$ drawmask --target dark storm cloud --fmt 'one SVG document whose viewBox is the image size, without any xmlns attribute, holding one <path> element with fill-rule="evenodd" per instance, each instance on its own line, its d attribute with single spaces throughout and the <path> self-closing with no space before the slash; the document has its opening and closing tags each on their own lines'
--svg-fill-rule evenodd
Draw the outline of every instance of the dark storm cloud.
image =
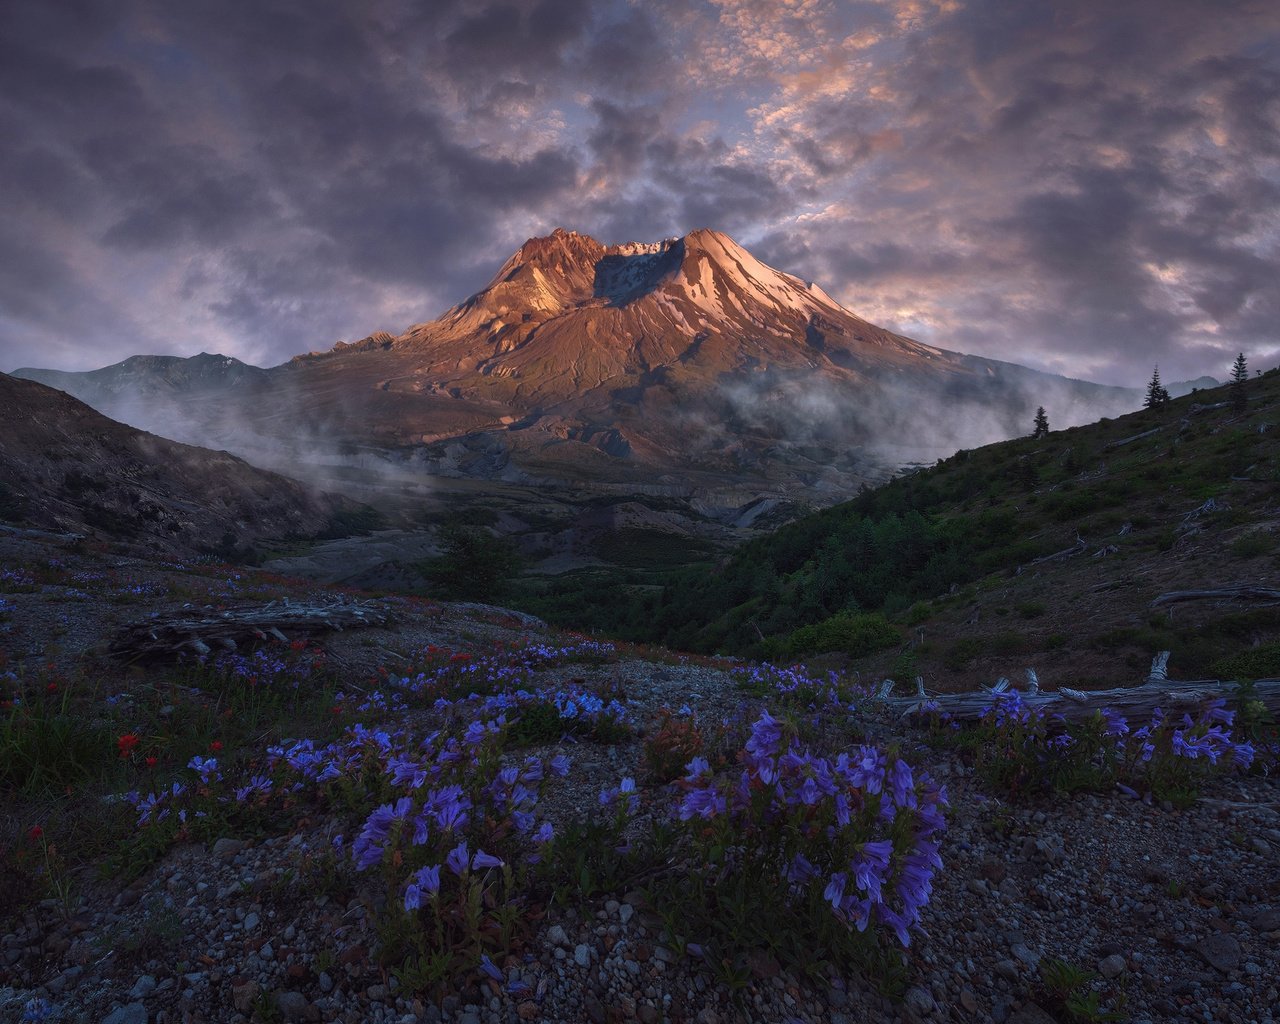
<svg viewBox="0 0 1280 1024">
<path fill-rule="evenodd" d="M 0 234 L 0 344 L 6 369 L 27 362 L 89 367 L 139 351 L 221 350 L 262 362 L 429 318 L 480 286 L 523 238 L 563 224 L 611 240 L 652 239 L 707 225 L 729 231 L 775 265 L 818 281 L 862 315 L 933 343 L 1124 383 L 1140 383 L 1156 360 L 1168 378 L 1224 372 L 1236 350 L 1275 362 L 1280 231 L 1280 11 L 1271 3 L 1159 0 L 1005 3 L 944 0 L 818 0 L 796 7 L 756 0 L 632 3 L 621 0 L 378 0 L 221 0 L 13 1 L 0 7 L 0 182 L 7 208 Z"/>
</svg>

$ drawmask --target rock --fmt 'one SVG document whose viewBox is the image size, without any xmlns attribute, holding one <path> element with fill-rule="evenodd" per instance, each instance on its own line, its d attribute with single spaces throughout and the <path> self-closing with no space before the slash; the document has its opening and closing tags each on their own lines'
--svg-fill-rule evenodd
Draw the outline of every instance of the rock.
<svg viewBox="0 0 1280 1024">
<path fill-rule="evenodd" d="M 656 1008 L 648 1003 L 643 1003 L 637 1009 L 637 1017 L 641 1022 L 641 1024 L 658 1024 L 660 1016 Z"/>
<path fill-rule="evenodd" d="M 547 940 L 554 945 L 559 947 L 566 948 L 571 944 L 568 936 L 563 927 L 559 924 L 554 924 L 548 929 L 547 936 Z"/>
<path fill-rule="evenodd" d="M 1012 944 L 1010 951 L 1018 960 L 1030 967 L 1036 967 L 1040 960 L 1040 955 L 1021 942 Z"/>
<path fill-rule="evenodd" d="M 1257 837 L 1253 837 L 1248 840 L 1248 845 L 1250 850 L 1255 853 L 1264 856 L 1269 856 L 1272 851 L 1271 845 L 1265 840 Z"/>
<path fill-rule="evenodd" d="M 904 997 L 904 1005 L 909 1013 L 917 1018 L 925 1018 L 933 1011 L 935 1004 L 932 994 L 928 990 L 915 986 L 908 989 Z"/>
<path fill-rule="evenodd" d="M 588 1018 L 594 1024 L 605 1024 L 607 1017 L 604 1005 L 595 993 L 589 991 L 584 995 L 583 1005 Z"/>
<path fill-rule="evenodd" d="M 224 861 L 229 861 L 242 851 L 246 845 L 245 841 L 224 837 L 217 840 L 213 845 L 212 852 L 214 856 Z"/>
<path fill-rule="evenodd" d="M 246 932 L 254 930 L 260 925 L 260 916 L 255 912 L 251 912 L 244 918 L 243 927 Z"/>
<path fill-rule="evenodd" d="M 584 944 L 579 944 L 575 947 L 573 956 L 575 961 L 579 966 L 586 967 L 590 965 L 591 959 L 591 951 L 590 947 Z"/>
<path fill-rule="evenodd" d="M 246 1015 L 252 1014 L 259 992 L 259 986 L 255 981 L 249 980 L 232 988 L 232 999 L 235 1009 L 239 1012 Z"/>
<path fill-rule="evenodd" d="M 147 1024 L 148 1018 L 145 1006 L 140 1002 L 133 1002 L 115 1010 L 102 1020 L 102 1024 Z"/>
<path fill-rule="evenodd" d="M 534 1021 L 538 1019 L 541 1012 L 538 1004 L 532 1001 L 527 1000 L 518 1004 L 516 1010 L 517 1014 L 522 1021 Z"/>
<path fill-rule="evenodd" d="M 474 1010 L 461 1013 L 457 1019 L 457 1024 L 481 1024 L 481 1020 L 478 1014 Z"/>
<path fill-rule="evenodd" d="M 129 998 L 136 1001 L 144 999 L 151 995 L 156 989 L 157 985 L 157 981 L 152 975 L 144 975 L 139 977 L 129 992 Z"/>
<path fill-rule="evenodd" d="M 387 998 L 387 987 L 381 984 L 369 985 L 364 994 L 370 1001 L 379 1002 L 384 1002 Z"/>
<path fill-rule="evenodd" d="M 334 983 L 330 975 L 326 972 L 322 971 L 318 978 L 318 987 L 322 993 L 327 994 L 333 989 Z"/>
<path fill-rule="evenodd" d="M 1012 960 L 1006 959 L 1002 959 L 996 963 L 994 968 L 996 973 L 1000 976 L 1011 982 L 1017 982 L 1019 975 L 1019 971 L 1017 966 Z"/>
<path fill-rule="evenodd" d="M 1036 1004 L 1030 1002 L 1025 1004 L 1018 1010 L 1008 1017 L 1008 1024 L 1057 1024 L 1052 1016 Z"/>
<path fill-rule="evenodd" d="M 1264 932 L 1280 931 L 1280 908 L 1272 908 L 1263 910 L 1254 916 L 1251 922 L 1253 929 L 1259 932 Z"/>
<path fill-rule="evenodd" d="M 1225 973 L 1236 969 L 1239 965 L 1242 954 L 1241 946 L 1235 936 L 1218 933 L 1210 935 L 1196 945 L 1196 949 L 1208 964 L 1216 969 Z"/>
<path fill-rule="evenodd" d="M 976 1014 L 978 1009 L 978 1003 L 972 988 L 966 987 L 961 990 L 960 997 L 960 1004 L 965 1011 L 971 1014 Z"/>
<path fill-rule="evenodd" d="M 619 907 L 618 912 L 619 918 L 622 924 L 627 924 L 634 914 L 634 907 L 629 903 L 622 903 Z"/>
<path fill-rule="evenodd" d="M 1098 966 L 1099 973 L 1108 980 L 1116 978 L 1126 970 L 1126 963 L 1124 957 L 1118 954 L 1112 954 L 1099 961 Z"/>
<path fill-rule="evenodd" d="M 276 992 L 275 999 L 275 1005 L 286 1021 L 298 1021 L 308 1019 L 311 1015 L 311 1007 L 307 999 L 300 992 L 286 991 Z"/>
</svg>

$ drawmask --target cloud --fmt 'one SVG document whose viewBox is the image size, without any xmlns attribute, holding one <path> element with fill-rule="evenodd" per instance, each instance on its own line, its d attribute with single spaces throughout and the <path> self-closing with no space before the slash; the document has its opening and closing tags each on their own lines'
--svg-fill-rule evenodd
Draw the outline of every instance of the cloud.
<svg viewBox="0 0 1280 1024">
<path fill-rule="evenodd" d="M 716 0 L 705 4 L 572 0 L 382 0 L 364 5 L 331 0 L 45 2 L 13 0 L 0 13 L 0 184 L 7 202 L 0 234 L 0 363 L 89 368 L 141 351 L 222 351 L 268 363 L 377 329 L 402 330 L 474 292 L 524 238 L 562 224 L 610 240 L 653 239 L 708 225 L 730 231 L 770 263 L 818 282 L 862 316 L 935 344 L 1115 383 L 1140 384 L 1156 361 L 1168 379 L 1224 372 L 1242 348 L 1261 366 L 1280 358 L 1274 326 L 1280 316 L 1280 9 L 1254 0 L 1151 0 L 1006 4 L 991 0 Z"/>
</svg>

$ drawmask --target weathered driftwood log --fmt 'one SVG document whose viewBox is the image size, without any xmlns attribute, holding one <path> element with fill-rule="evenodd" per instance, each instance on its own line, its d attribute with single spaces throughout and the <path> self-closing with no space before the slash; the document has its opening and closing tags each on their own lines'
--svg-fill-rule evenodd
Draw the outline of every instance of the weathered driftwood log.
<svg viewBox="0 0 1280 1024">
<path fill-rule="evenodd" d="M 208 656 L 214 650 L 234 651 L 242 644 L 254 645 L 272 639 L 285 643 L 298 635 L 390 624 L 394 619 L 389 609 L 379 603 L 346 601 L 323 604 L 298 603 L 286 600 L 260 605 L 219 610 L 191 607 L 158 614 L 150 618 L 126 625 L 116 632 L 108 644 L 108 654 L 123 661 L 171 659 L 184 655 Z"/>
<path fill-rule="evenodd" d="M 1160 595 L 1151 602 L 1152 607 L 1194 600 L 1245 600 L 1280 601 L 1280 590 L 1243 585 L 1230 587 L 1211 589 L 1169 592 Z"/>
<path fill-rule="evenodd" d="M 1034 671 L 1029 669 L 1027 688 L 1018 692 L 1023 704 L 1059 715 L 1068 722 L 1085 721 L 1103 708 L 1109 708 L 1135 722 L 1149 719 L 1157 707 L 1170 714 L 1195 713 L 1210 699 L 1231 696 L 1233 685 L 1216 680 L 1174 681 L 1161 677 L 1167 663 L 1168 653 L 1163 651 L 1153 664 L 1150 680 L 1140 686 L 1086 692 L 1067 688 L 1050 691 L 1040 690 Z M 926 708 L 942 711 L 959 720 L 977 720 L 998 698 L 1011 692 L 1009 680 L 1003 677 L 991 689 L 967 693 L 893 698 L 893 680 L 885 680 L 877 689 L 875 697 L 903 716 L 919 713 Z M 1257 681 L 1255 695 L 1273 714 L 1280 715 L 1280 679 Z"/>
<path fill-rule="evenodd" d="M 1029 565 L 1036 565 L 1051 561 L 1072 557 L 1081 553 L 1087 550 L 1088 545 L 1077 532 L 1076 541 L 1071 547 L 1033 560 Z"/>
<path fill-rule="evenodd" d="M 1158 426 L 1147 431 L 1125 438 L 1110 442 L 1104 446 L 1104 450 L 1118 448 L 1139 440 L 1153 435 L 1161 431 L 1164 427 Z"/>
</svg>

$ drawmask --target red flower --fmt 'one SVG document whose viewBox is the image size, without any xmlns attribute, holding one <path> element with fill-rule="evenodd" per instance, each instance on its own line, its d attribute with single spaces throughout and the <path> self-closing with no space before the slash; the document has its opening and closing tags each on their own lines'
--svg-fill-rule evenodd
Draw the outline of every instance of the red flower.
<svg viewBox="0 0 1280 1024">
<path fill-rule="evenodd" d="M 471 655 L 464 653 L 460 653 L 452 656 L 450 660 L 453 663 L 471 661 Z"/>
<path fill-rule="evenodd" d="M 47 692 L 52 693 L 57 692 L 58 688 L 58 684 L 55 682 L 49 682 L 47 685 Z"/>
<path fill-rule="evenodd" d="M 223 746 L 222 742 L 219 740 L 215 740 L 211 742 L 209 749 L 213 752 L 217 752 L 222 750 Z"/>
<path fill-rule="evenodd" d="M 305 639 L 300 639 L 292 642 L 290 646 L 293 651 L 301 651 L 305 649 L 307 642 Z"/>
<path fill-rule="evenodd" d="M 33 841 L 38 840 L 43 836 L 44 831 L 40 825 L 34 825 L 28 831 L 28 837 Z"/>
<path fill-rule="evenodd" d="M 155 768 L 158 762 L 158 757 L 154 756 L 149 756 L 145 758 L 145 764 L 148 769 Z"/>
<path fill-rule="evenodd" d="M 120 736 L 116 742 L 122 758 L 128 758 L 134 749 L 139 745 L 140 739 L 136 734 L 128 733 Z"/>
</svg>

